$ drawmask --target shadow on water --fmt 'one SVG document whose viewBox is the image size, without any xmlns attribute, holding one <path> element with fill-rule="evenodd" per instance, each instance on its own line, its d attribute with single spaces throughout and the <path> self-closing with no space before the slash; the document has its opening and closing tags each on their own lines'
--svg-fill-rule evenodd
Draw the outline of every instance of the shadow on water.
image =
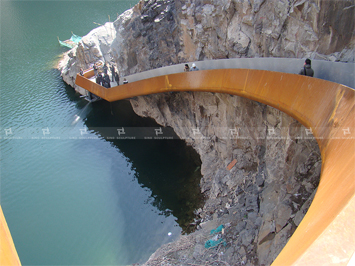
<svg viewBox="0 0 355 266">
<path fill-rule="evenodd" d="M 199 184 L 201 176 L 199 168 L 201 164 L 198 154 L 190 147 L 186 145 L 184 141 L 179 139 L 171 128 L 163 128 L 164 133 L 174 137 L 171 139 L 145 139 L 141 138 L 132 140 L 112 139 L 107 140 L 116 146 L 130 161 L 135 172 L 135 176 L 142 187 L 150 188 L 152 195 L 150 203 L 158 208 L 162 214 L 167 216 L 171 214 L 178 219 L 177 221 L 184 232 L 189 232 L 193 229 L 188 225 L 193 221 L 194 215 L 194 211 L 201 206 L 202 200 L 202 196 L 199 188 Z M 106 129 L 119 127 L 136 128 L 141 131 L 150 130 L 154 132 L 154 128 L 161 128 L 153 119 L 140 117 L 134 113 L 128 100 L 121 101 L 110 103 L 103 101 L 92 104 L 93 111 L 89 113 L 86 119 L 86 124 L 90 130 L 93 130 L 106 139 L 117 135 L 117 131 L 109 133 Z"/>
<path fill-rule="evenodd" d="M 172 128 L 164 128 L 157 124 L 153 119 L 141 117 L 135 114 L 129 101 L 125 100 L 110 103 L 103 100 L 90 104 L 91 111 L 84 117 L 80 116 L 84 121 L 89 130 L 100 136 L 110 142 L 121 151 L 130 162 L 136 178 L 141 186 L 147 188 L 151 191 L 151 197 L 147 204 L 151 204 L 159 209 L 162 215 L 168 216 L 172 215 L 177 218 L 177 221 L 184 233 L 191 233 L 195 228 L 191 223 L 195 217 L 194 211 L 202 206 L 203 198 L 199 186 L 201 175 L 200 169 L 201 163 L 199 156 L 193 148 L 189 146 L 182 140 L 178 138 Z M 162 128 L 165 134 L 169 135 L 171 139 L 144 139 L 143 137 L 149 130 L 154 133 L 156 128 Z M 141 137 L 135 139 L 117 139 L 117 128 L 122 128 L 123 126 L 128 133 L 131 129 Z M 79 100 L 76 104 L 80 104 L 79 109 L 85 110 L 86 106 L 82 107 L 82 101 Z M 74 102 L 78 101 L 75 95 L 71 95 Z"/>
</svg>

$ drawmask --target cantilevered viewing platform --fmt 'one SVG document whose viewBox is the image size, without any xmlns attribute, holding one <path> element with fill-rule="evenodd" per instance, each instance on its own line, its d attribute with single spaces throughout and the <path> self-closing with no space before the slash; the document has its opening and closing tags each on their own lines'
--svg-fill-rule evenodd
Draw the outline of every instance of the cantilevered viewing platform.
<svg viewBox="0 0 355 266">
<path fill-rule="evenodd" d="M 282 111 L 293 117 L 306 127 L 311 129 L 318 143 L 321 152 L 322 166 L 320 181 L 315 197 L 307 213 L 293 235 L 272 265 L 347 265 L 355 252 L 355 100 L 354 81 L 354 63 L 336 63 L 321 61 L 313 61 L 312 66 L 316 73 L 314 78 L 296 74 L 303 64 L 303 60 L 289 59 L 263 61 L 259 59 L 253 62 L 243 59 L 244 68 L 223 68 L 217 69 L 218 65 L 229 66 L 234 61 L 208 62 L 208 67 L 204 68 L 205 62 L 195 62 L 199 68 L 204 70 L 189 72 L 182 72 L 182 66 L 174 73 L 169 73 L 169 67 L 134 75 L 128 78 L 128 84 L 107 89 L 89 80 L 94 71 L 87 72 L 84 77 L 77 75 L 76 84 L 110 102 L 137 96 L 164 92 L 193 91 L 226 93 L 243 97 L 269 105 Z M 275 71 L 264 70 L 269 68 Z"/>
<path fill-rule="evenodd" d="M 219 60 L 196 62 L 201 71 L 183 72 L 183 65 L 172 66 L 144 72 L 127 77 L 129 83 L 107 89 L 88 79 L 94 74 L 93 70 L 76 77 L 76 84 L 81 87 L 110 102 L 142 95 L 174 91 L 206 91 L 232 94 L 258 101 L 276 108 L 292 116 L 306 127 L 311 129 L 321 151 L 322 165 L 320 181 L 315 197 L 307 213 L 290 239 L 272 265 L 347 265 L 349 261 L 354 262 L 355 240 L 355 113 L 354 63 L 337 63 L 313 60 L 312 66 L 315 71 L 315 78 L 297 75 L 303 64 L 302 59 L 257 59 Z M 0 265 L 21 265 L 4 217 L 0 221 L 1 236 Z"/>
</svg>

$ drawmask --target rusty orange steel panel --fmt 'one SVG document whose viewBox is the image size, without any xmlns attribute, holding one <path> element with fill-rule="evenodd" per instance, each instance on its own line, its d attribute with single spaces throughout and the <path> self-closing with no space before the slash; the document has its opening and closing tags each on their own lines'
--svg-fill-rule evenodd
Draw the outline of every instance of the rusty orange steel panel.
<svg viewBox="0 0 355 266">
<path fill-rule="evenodd" d="M 21 265 L 21 263 L 16 250 L 8 227 L 4 216 L 3 213 L 1 206 L 0 207 L 0 265 Z"/>
<path fill-rule="evenodd" d="M 166 75 L 135 82 L 107 89 L 90 81 L 84 77 L 77 76 L 76 84 L 109 101 L 115 101 L 136 96 L 171 91 L 205 91 L 226 93 L 240 96 L 261 102 L 276 108 L 295 118 L 306 127 L 311 130 L 319 145 L 322 158 L 322 169 L 320 183 L 313 201 L 307 213 L 295 232 L 272 265 L 316 265 L 347 264 L 355 250 L 355 226 L 354 222 L 355 206 L 355 94 L 353 89 L 336 83 L 300 75 L 290 74 L 261 70 L 239 69 L 216 69 Z"/>
</svg>

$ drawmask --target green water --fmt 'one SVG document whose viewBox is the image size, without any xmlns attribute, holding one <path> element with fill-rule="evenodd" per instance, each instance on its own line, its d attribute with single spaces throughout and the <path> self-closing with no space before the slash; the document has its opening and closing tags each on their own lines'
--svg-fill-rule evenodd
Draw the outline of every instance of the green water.
<svg viewBox="0 0 355 266">
<path fill-rule="evenodd" d="M 198 170 L 199 160 L 191 149 L 187 147 L 169 129 L 165 129 L 175 140 L 120 140 L 108 138 L 107 130 L 120 127 L 153 129 L 159 127 L 154 121 L 136 116 L 126 100 L 110 104 L 104 101 L 89 104 L 63 82 L 57 70 L 53 68 L 59 55 L 67 49 L 58 45 L 57 36 L 62 40 L 70 38 L 72 30 L 77 35 L 85 35 L 97 25 L 92 22 L 103 24 L 124 11 L 138 1 L 6 1 L 0 0 L 1 17 L 0 107 L 1 115 L 0 133 L 1 153 L 0 163 L 1 185 L 1 204 L 21 261 L 23 265 L 125 265 L 144 261 L 161 245 L 175 239 L 189 222 L 200 198 L 198 186 L 200 175 Z"/>
</svg>

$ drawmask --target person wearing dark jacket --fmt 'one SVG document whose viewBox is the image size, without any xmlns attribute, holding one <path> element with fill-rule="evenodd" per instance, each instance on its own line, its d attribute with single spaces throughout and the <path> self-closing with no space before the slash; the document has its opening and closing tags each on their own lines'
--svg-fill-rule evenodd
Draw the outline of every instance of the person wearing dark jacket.
<svg viewBox="0 0 355 266">
<path fill-rule="evenodd" d="M 106 76 L 108 73 L 108 68 L 106 62 L 103 67 L 103 71 Z"/>
<path fill-rule="evenodd" d="M 103 84 L 105 81 L 105 85 L 103 85 L 104 87 L 109 88 L 111 87 L 110 82 L 110 78 L 108 74 L 104 74 L 106 75 L 103 77 L 104 82 L 103 80 Z"/>
<path fill-rule="evenodd" d="M 117 72 L 115 72 L 115 80 L 117 84 L 118 87 L 119 84 L 119 76 Z"/>
<path fill-rule="evenodd" d="M 115 73 L 115 69 L 114 65 L 111 65 L 110 69 L 112 77 L 112 81 L 111 79 L 112 83 L 114 81 Z"/>
<path fill-rule="evenodd" d="M 314 72 L 312 68 L 311 67 L 311 60 L 307 58 L 305 61 L 304 66 L 301 70 L 299 74 L 302 75 L 304 75 L 312 77 L 314 76 Z"/>
<path fill-rule="evenodd" d="M 96 83 L 100 85 L 101 85 L 102 79 L 102 75 L 100 71 L 96 78 Z"/>
<path fill-rule="evenodd" d="M 98 73 L 96 72 L 98 72 L 98 68 L 95 62 L 93 66 L 94 72 L 95 77 L 96 77 Z"/>
</svg>

